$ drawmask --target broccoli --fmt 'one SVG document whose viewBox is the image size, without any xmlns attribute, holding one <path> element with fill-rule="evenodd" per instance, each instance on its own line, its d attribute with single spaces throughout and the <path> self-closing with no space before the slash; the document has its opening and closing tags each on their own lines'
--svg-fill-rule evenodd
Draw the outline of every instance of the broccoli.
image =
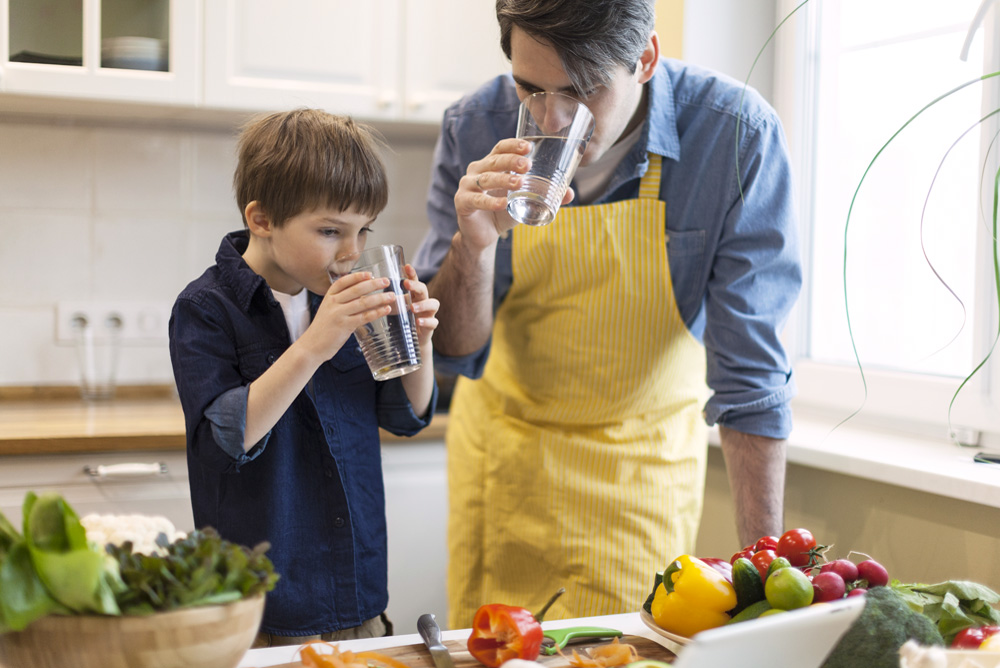
<svg viewBox="0 0 1000 668">
<path fill-rule="evenodd" d="M 823 664 L 821 668 L 899 668 L 898 649 L 910 638 L 925 646 L 944 645 L 943 639 L 935 624 L 927 617 L 911 609 L 897 593 L 888 587 L 873 587 L 865 593 L 866 603 L 861 615 L 847 631 Z"/>
</svg>

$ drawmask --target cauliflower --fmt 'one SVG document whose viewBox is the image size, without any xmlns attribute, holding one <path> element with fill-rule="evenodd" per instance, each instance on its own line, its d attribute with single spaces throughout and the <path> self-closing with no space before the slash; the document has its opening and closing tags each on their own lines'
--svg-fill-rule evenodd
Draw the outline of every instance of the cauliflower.
<svg viewBox="0 0 1000 668">
<path fill-rule="evenodd" d="M 187 535 L 177 530 L 168 518 L 161 516 L 150 516 L 137 514 L 125 515 L 109 515 L 91 514 L 81 518 L 80 522 L 86 530 L 87 540 L 103 547 L 108 544 L 120 546 L 131 540 L 133 553 L 140 553 L 150 555 L 161 554 L 165 551 L 155 543 L 159 534 L 164 534 L 170 543 L 183 538 Z"/>
</svg>

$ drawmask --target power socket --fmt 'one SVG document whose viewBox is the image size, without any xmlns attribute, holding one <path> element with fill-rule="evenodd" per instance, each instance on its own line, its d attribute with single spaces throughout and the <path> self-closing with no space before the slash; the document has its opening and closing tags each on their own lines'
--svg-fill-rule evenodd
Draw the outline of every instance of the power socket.
<svg viewBox="0 0 1000 668">
<path fill-rule="evenodd" d="M 81 324 L 88 323 L 93 327 L 93 336 L 96 341 L 108 340 L 115 336 L 115 328 L 120 341 L 127 344 L 157 344 L 166 343 L 168 339 L 168 323 L 172 306 L 171 302 L 107 301 L 76 301 L 56 303 L 56 343 L 76 343 L 78 330 Z"/>
</svg>

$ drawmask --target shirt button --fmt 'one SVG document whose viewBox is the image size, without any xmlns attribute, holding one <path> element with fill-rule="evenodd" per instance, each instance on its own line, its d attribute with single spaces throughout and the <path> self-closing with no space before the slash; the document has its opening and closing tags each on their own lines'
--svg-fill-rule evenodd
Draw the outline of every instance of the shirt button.
<svg viewBox="0 0 1000 668">
<path fill-rule="evenodd" d="M 326 477 L 328 478 L 332 478 L 333 476 L 333 472 L 330 468 L 326 468 L 324 472 Z"/>
<path fill-rule="evenodd" d="M 338 528 L 343 527 L 345 523 L 345 520 L 341 517 L 337 517 L 334 521 L 334 526 Z"/>
<path fill-rule="evenodd" d="M 271 353 L 269 353 L 266 358 L 268 363 L 269 364 L 273 364 L 276 360 L 277 358 L 275 354 Z"/>
</svg>

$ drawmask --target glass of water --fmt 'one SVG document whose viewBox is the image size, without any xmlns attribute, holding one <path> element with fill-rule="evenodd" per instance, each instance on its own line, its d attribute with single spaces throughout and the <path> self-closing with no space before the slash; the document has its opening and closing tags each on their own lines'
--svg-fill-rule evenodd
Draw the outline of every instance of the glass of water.
<svg viewBox="0 0 1000 668">
<path fill-rule="evenodd" d="M 520 105 L 516 137 L 530 141 L 532 148 L 529 157 L 532 162 L 530 170 L 524 175 L 521 187 L 508 193 L 507 213 L 520 223 L 537 226 L 549 224 L 553 220 L 582 157 L 595 127 L 595 118 L 586 106 L 571 96 L 553 92 L 540 92 L 526 97 Z"/>
</svg>

